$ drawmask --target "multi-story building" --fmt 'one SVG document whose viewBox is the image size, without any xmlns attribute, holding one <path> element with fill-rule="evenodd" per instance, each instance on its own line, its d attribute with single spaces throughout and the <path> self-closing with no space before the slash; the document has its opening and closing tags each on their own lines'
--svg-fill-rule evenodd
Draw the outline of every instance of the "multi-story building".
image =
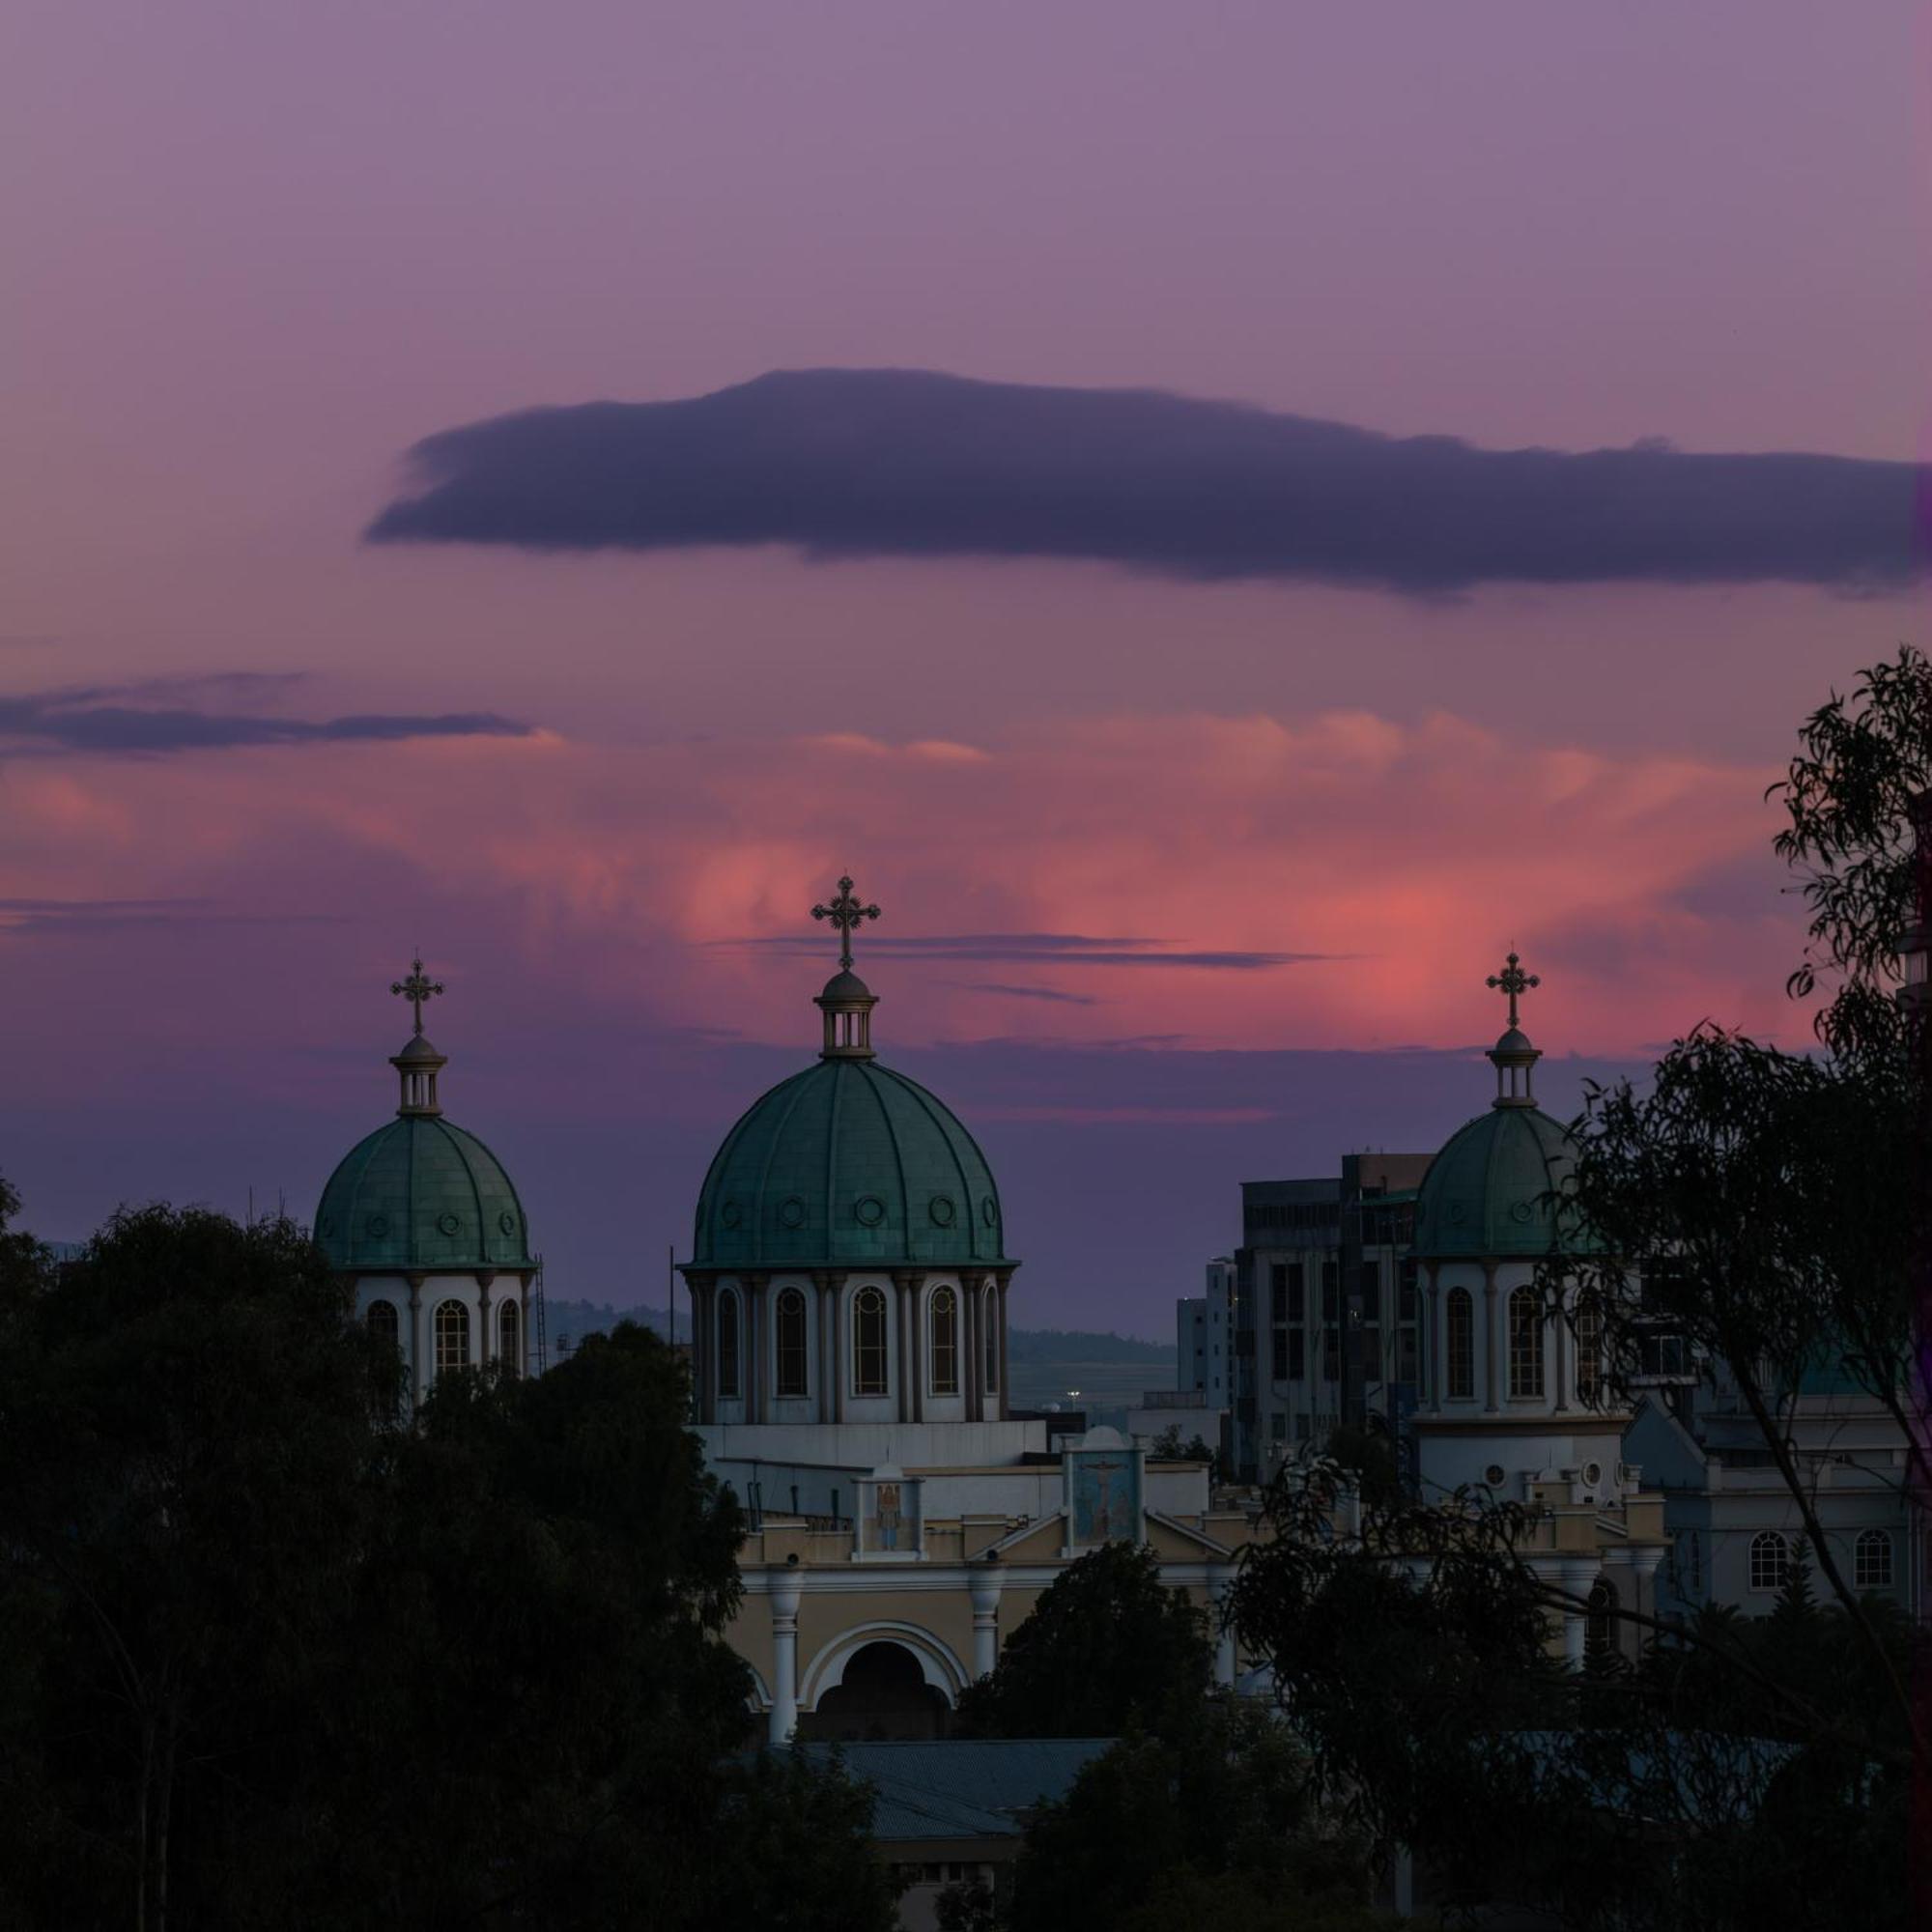
<svg viewBox="0 0 1932 1932">
<path fill-rule="evenodd" d="M 1240 1473 L 1262 1480 L 1299 1447 L 1321 1444 L 1341 1424 L 1382 1429 L 1406 1444 L 1418 1367 L 1416 1274 L 1407 1255 L 1415 1192 L 1430 1162 L 1427 1154 L 1362 1152 L 1344 1156 L 1338 1177 L 1242 1183 L 1243 1241 L 1234 1260 L 1233 1461 Z"/>
</svg>

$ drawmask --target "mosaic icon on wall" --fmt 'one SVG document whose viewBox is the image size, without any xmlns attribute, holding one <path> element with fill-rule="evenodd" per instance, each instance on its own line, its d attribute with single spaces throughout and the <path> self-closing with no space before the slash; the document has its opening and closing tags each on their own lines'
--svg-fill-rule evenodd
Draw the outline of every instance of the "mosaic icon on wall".
<svg viewBox="0 0 1932 1932">
<path fill-rule="evenodd" d="M 1068 1451 L 1071 1540 L 1076 1547 L 1116 1541 L 1139 1542 L 1142 1534 L 1141 1458 L 1133 1448 L 1124 1444 L 1119 1447 L 1098 1446 Z"/>
<path fill-rule="evenodd" d="M 888 1467 L 861 1480 L 860 1552 L 864 1555 L 918 1556 L 922 1549 L 920 1482 Z"/>
</svg>

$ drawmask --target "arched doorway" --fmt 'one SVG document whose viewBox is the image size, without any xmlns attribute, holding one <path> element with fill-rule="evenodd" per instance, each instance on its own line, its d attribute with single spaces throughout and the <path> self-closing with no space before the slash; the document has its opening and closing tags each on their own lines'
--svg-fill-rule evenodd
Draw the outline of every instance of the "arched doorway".
<svg viewBox="0 0 1932 1932">
<path fill-rule="evenodd" d="M 820 1693 L 815 1710 L 800 1715 L 797 1735 L 806 1740 L 855 1742 L 935 1739 L 948 1734 L 951 1713 L 942 1692 L 927 1682 L 919 1661 L 903 1644 L 878 1639 L 863 1646 L 846 1662 L 839 1683 Z"/>
</svg>

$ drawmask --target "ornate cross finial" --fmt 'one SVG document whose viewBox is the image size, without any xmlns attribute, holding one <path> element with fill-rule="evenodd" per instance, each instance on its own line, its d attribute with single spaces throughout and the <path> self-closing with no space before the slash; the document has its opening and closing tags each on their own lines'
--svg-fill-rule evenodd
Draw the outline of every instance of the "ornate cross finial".
<svg viewBox="0 0 1932 1932">
<path fill-rule="evenodd" d="M 1509 1000 L 1509 1026 L 1513 1029 L 1519 1025 L 1518 1000 L 1522 993 L 1541 984 L 1539 976 L 1524 973 L 1521 969 L 1519 956 L 1513 949 L 1507 955 L 1507 962 L 1501 974 L 1490 976 L 1485 982 L 1489 987 L 1506 993 Z"/>
<path fill-rule="evenodd" d="M 815 905 L 810 909 L 813 920 L 829 920 L 840 933 L 840 968 L 848 971 L 852 968 L 851 933 L 863 921 L 880 918 L 880 906 L 862 902 L 852 895 L 853 879 L 843 875 L 838 881 L 839 895 L 828 904 Z"/>
<path fill-rule="evenodd" d="M 412 961 L 412 971 L 407 979 L 392 983 L 391 994 L 405 997 L 412 1003 L 414 1015 L 413 1035 L 420 1037 L 423 1033 L 422 1007 L 428 1000 L 444 992 L 443 983 L 430 980 L 425 976 L 422 959 L 417 955 Z"/>
</svg>

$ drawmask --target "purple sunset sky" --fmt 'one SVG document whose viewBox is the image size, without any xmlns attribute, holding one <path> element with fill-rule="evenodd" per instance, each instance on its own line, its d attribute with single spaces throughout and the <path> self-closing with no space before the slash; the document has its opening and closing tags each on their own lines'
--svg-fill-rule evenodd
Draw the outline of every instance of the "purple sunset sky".
<svg viewBox="0 0 1932 1932">
<path fill-rule="evenodd" d="M 812 1049 L 810 905 L 847 867 L 889 912 L 867 965 L 887 1055 L 952 1101 L 984 1143 L 1006 1190 L 1018 1321 L 1165 1333 L 1203 1259 L 1236 1242 L 1240 1179 L 1329 1170 L 1350 1147 L 1431 1148 L 1485 1099 L 1494 1002 L 1480 983 L 1512 940 L 1547 980 L 1529 1009 L 1552 1107 L 1707 1015 L 1802 1037 L 1780 989 L 1798 944 L 1762 799 L 1803 715 L 1858 667 L 1923 636 L 1923 589 L 1894 575 L 1808 584 L 1773 566 L 1545 582 L 1124 567 L 1101 549 L 919 540 L 809 554 L 769 535 L 848 508 L 807 490 L 746 508 L 773 426 L 686 411 L 666 490 L 729 459 L 735 537 L 634 550 L 363 539 L 387 505 L 424 486 L 407 453 L 425 439 L 538 407 L 710 398 L 778 370 L 921 370 L 1058 390 L 1148 389 L 1488 450 L 1795 452 L 1900 465 L 1922 457 L 1928 310 L 1924 8 L 1905 1 L 1708 0 L 1702 5 L 841 5 L 20 4 L 0 24 L 0 199 L 13 271 L 0 319 L 0 982 L 8 1014 L 0 1161 L 41 1234 L 76 1238 L 123 1200 L 313 1201 L 336 1157 L 385 1115 L 406 1014 L 385 991 L 417 944 L 451 989 L 434 1016 L 452 1116 L 493 1144 L 520 1182 L 555 1295 L 656 1300 L 712 1148 L 739 1109 Z M 1389 523 L 1391 554 L 1456 510 L 1518 557 L 1548 535 L 1458 483 Z M 569 449 L 528 486 L 520 517 L 603 501 Z M 1125 466 L 1148 515 L 1218 526 L 1217 498 Z M 784 436 L 853 448 L 850 411 L 804 398 Z M 968 415 L 1024 479 L 1062 446 Z M 914 507 L 957 518 L 951 471 Z M 1762 505 L 1740 490 L 1714 513 L 1748 525 Z"/>
</svg>

